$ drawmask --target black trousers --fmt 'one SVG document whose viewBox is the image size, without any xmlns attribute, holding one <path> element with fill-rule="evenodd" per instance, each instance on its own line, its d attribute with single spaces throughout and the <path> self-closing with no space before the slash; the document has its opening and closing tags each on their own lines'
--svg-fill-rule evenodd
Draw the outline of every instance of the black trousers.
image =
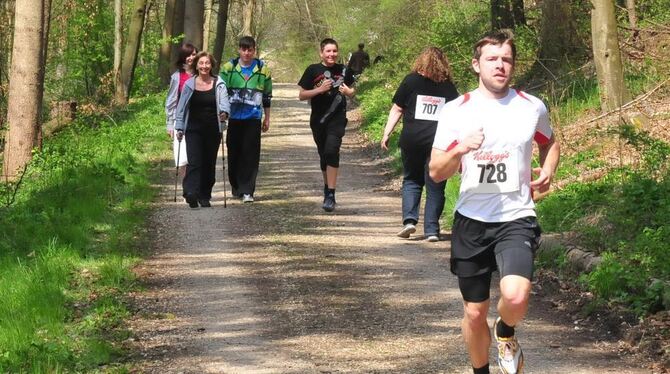
<svg viewBox="0 0 670 374">
<path fill-rule="evenodd" d="M 228 175 L 234 197 L 244 194 L 254 194 L 259 167 L 261 144 L 261 119 L 238 120 L 230 119 L 228 125 L 226 144 L 228 149 Z"/>
<path fill-rule="evenodd" d="M 221 134 L 218 130 L 218 126 L 213 126 L 206 128 L 200 128 L 196 130 L 191 130 L 187 129 L 185 136 L 188 165 L 186 169 L 186 174 L 183 180 L 183 193 L 184 197 L 193 197 L 198 199 L 207 200 L 211 199 L 212 189 L 215 183 L 215 175 L 216 159 L 221 140 Z"/>
<path fill-rule="evenodd" d="M 321 116 L 312 115 L 310 119 L 310 125 L 314 141 L 317 146 L 318 153 L 320 158 L 320 167 L 322 171 L 326 171 L 327 166 L 338 168 L 340 160 L 340 148 L 342 143 L 342 139 L 345 134 L 345 130 L 347 123 L 347 119 L 344 113 L 336 113 L 323 124 L 320 123 Z"/>
</svg>

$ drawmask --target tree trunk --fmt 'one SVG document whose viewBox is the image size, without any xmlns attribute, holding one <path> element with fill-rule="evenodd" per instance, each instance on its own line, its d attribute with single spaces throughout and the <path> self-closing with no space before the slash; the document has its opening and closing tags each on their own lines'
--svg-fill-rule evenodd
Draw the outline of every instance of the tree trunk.
<svg viewBox="0 0 670 374">
<path fill-rule="evenodd" d="M 38 88 L 38 92 L 40 92 L 39 102 L 40 114 L 42 107 L 44 87 L 45 69 L 48 55 L 49 37 L 49 33 L 51 21 L 51 14 L 52 0 L 43 0 L 44 7 L 43 14 L 42 48 L 42 50 L 39 67 Z M 35 141 L 36 146 L 41 150 L 43 142 L 42 120 L 40 115 L 40 120 L 35 125 L 36 138 Z"/>
<path fill-rule="evenodd" d="M 123 84 L 121 78 L 121 73 L 123 37 L 123 13 L 122 0 L 115 0 L 114 5 L 115 22 L 114 31 L 114 57 L 113 68 L 115 91 L 115 98 L 121 98 L 124 96 Z M 124 100 L 116 99 L 116 103 L 122 103 Z"/>
<path fill-rule="evenodd" d="M 514 20 L 510 6 L 509 0 L 491 0 L 490 4 L 491 6 L 491 25 L 494 30 L 499 29 L 513 29 L 515 25 L 514 24 Z"/>
<path fill-rule="evenodd" d="M 539 60 L 550 69 L 564 63 L 567 57 L 574 54 L 580 42 L 577 38 L 577 33 L 570 3 L 563 0 L 544 0 L 541 6 L 542 14 L 541 22 Z"/>
<path fill-rule="evenodd" d="M 240 36 L 254 36 L 254 24 L 253 20 L 256 3 L 256 0 L 244 0 L 243 9 L 243 25 Z"/>
<path fill-rule="evenodd" d="M 203 35 L 204 13 L 204 0 L 188 0 L 188 6 L 185 7 L 184 16 L 184 27 L 185 41 L 193 44 L 199 50 L 203 50 Z"/>
<path fill-rule="evenodd" d="M 121 92 L 117 91 L 116 102 L 124 105 L 127 104 L 131 92 L 133 76 L 135 68 L 143 30 L 144 20 L 146 12 L 147 0 L 134 0 L 133 4 L 127 41 L 125 45 L 121 67 Z"/>
<path fill-rule="evenodd" d="M 43 67 L 40 63 L 45 54 L 42 50 L 44 39 L 45 3 L 41 0 L 17 0 L 15 6 L 15 22 L 8 102 L 8 130 L 4 152 L 3 173 L 6 180 L 16 180 L 21 174 L 32 157 L 32 150 L 35 146 L 36 130 L 40 122 L 41 105 L 43 93 L 40 89 L 42 85 L 39 79 L 44 76 L 40 71 Z"/>
<path fill-rule="evenodd" d="M 219 72 L 220 64 L 222 64 L 223 52 L 225 46 L 228 15 L 229 5 L 229 0 L 220 0 L 219 5 L 217 21 L 216 37 L 215 40 L 213 56 L 217 59 L 219 66 L 216 66 L 215 72 Z"/>
<path fill-rule="evenodd" d="M 614 4 L 613 0 L 591 0 L 593 7 L 591 15 L 591 21 L 593 45 L 593 56 L 599 83 L 601 105 L 602 111 L 609 111 L 621 106 L 628 100 L 629 95 L 625 87 L 622 61 L 618 42 L 616 18 Z"/>
<path fill-rule="evenodd" d="M 170 67 L 172 62 L 171 57 L 173 30 L 175 15 L 175 8 L 176 0 L 167 0 L 165 6 L 165 15 L 162 33 L 162 41 L 159 53 L 159 75 L 161 80 L 165 86 L 169 84 L 171 70 Z"/>
<path fill-rule="evenodd" d="M 204 18 L 203 33 L 203 50 L 209 50 L 210 39 L 211 19 L 213 0 L 205 0 Z"/>
<path fill-rule="evenodd" d="M 173 20 L 172 18 L 173 25 L 172 38 L 174 39 L 182 35 L 184 31 L 184 20 L 185 4 L 185 0 L 172 0 L 175 2 Z M 179 48 L 178 48 L 181 43 L 181 38 L 180 41 L 172 44 L 170 59 L 170 62 L 173 63 L 177 61 L 178 56 Z"/>
<path fill-rule="evenodd" d="M 525 26 L 526 22 L 524 6 L 524 0 L 513 0 L 511 5 L 513 18 L 515 26 Z"/>
<path fill-rule="evenodd" d="M 639 36 L 639 30 L 637 30 L 638 19 L 637 18 L 636 5 L 635 0 L 626 0 L 626 9 L 627 9 L 630 26 L 633 30 L 633 41 L 636 42 Z"/>
</svg>

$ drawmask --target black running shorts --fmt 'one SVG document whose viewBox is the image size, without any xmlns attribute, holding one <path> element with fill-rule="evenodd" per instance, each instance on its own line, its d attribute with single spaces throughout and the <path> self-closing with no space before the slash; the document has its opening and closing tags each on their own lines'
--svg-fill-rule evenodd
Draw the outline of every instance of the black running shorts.
<svg viewBox="0 0 670 374">
<path fill-rule="evenodd" d="M 532 280 L 534 254 L 538 246 L 541 230 L 535 217 L 530 216 L 517 219 L 509 222 L 491 223 L 478 221 L 464 216 L 456 211 L 452 231 L 451 256 L 451 271 L 460 278 L 468 278 L 475 277 L 481 281 L 487 282 L 486 287 L 465 287 L 461 286 L 461 291 L 466 301 L 478 302 L 488 299 L 488 295 L 483 295 L 481 290 L 485 289 L 487 293 L 490 286 L 490 275 L 493 271 L 498 270 L 501 278 L 507 275 L 517 275 Z M 474 294 L 468 294 L 468 289 L 479 290 Z M 474 280 L 459 282 L 464 285 Z"/>
</svg>

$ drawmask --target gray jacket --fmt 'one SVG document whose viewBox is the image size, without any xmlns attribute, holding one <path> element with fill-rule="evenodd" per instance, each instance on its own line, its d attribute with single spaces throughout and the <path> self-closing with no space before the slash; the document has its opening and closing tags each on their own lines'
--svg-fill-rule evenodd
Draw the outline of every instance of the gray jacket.
<svg viewBox="0 0 670 374">
<path fill-rule="evenodd" d="M 180 71 L 178 70 L 170 76 L 170 83 L 165 104 L 166 120 L 166 128 L 168 132 L 174 129 L 175 122 L 176 118 L 176 110 L 179 98 L 179 93 Z"/>
<path fill-rule="evenodd" d="M 195 81 L 196 75 L 187 80 L 183 87 L 176 109 L 176 119 L 174 128 L 178 131 L 186 131 L 188 124 L 190 100 L 195 89 Z M 223 113 L 230 114 L 230 105 L 226 86 L 224 82 L 220 77 L 216 77 L 215 86 L 215 93 L 217 105 L 217 115 Z M 226 129 L 226 122 L 219 122 L 219 131 L 222 132 Z"/>
</svg>

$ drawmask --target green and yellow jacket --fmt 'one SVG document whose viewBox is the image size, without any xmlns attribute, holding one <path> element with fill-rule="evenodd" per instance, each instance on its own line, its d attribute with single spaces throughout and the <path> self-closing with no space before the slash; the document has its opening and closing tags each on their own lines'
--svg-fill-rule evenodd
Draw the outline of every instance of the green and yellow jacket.
<svg viewBox="0 0 670 374">
<path fill-rule="evenodd" d="M 239 120 L 250 119 L 262 119 L 263 109 L 271 107 L 272 89 L 272 81 L 270 71 L 266 64 L 261 59 L 254 59 L 249 70 L 252 73 L 246 78 L 243 69 L 239 64 L 239 58 L 235 58 L 230 60 L 222 66 L 220 76 L 224 81 L 228 90 L 229 99 L 231 107 L 230 118 Z"/>
</svg>

